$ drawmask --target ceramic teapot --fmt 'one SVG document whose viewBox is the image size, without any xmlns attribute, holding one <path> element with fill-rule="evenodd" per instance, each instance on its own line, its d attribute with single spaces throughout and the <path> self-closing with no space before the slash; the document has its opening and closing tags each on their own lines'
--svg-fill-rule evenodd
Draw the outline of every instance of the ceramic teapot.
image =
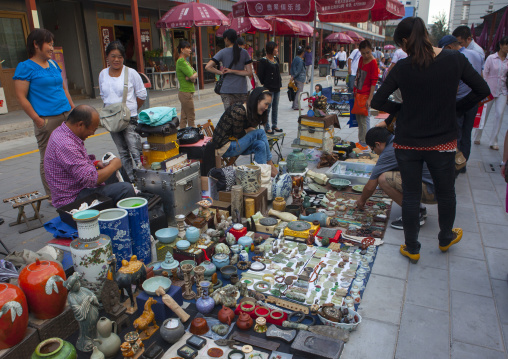
<svg viewBox="0 0 508 359">
<path fill-rule="evenodd" d="M 94 340 L 98 343 L 97 348 L 105 355 L 106 359 L 110 359 L 115 358 L 120 348 L 121 343 L 121 339 L 117 334 L 117 322 L 112 321 L 105 317 L 101 317 L 97 324 L 97 328 L 98 338 Z"/>
<path fill-rule="evenodd" d="M 249 330 L 253 325 L 253 320 L 250 316 L 250 315 L 244 312 L 239 313 L 239 317 L 236 323 L 237 327 L 241 330 Z"/>
<path fill-rule="evenodd" d="M 23 268 L 19 276 L 19 285 L 25 294 L 30 312 L 38 319 L 50 319 L 55 317 L 62 313 L 64 309 L 67 297 L 67 290 L 62 283 L 67 279 L 64 271 L 62 267 L 58 262 L 36 259 L 36 262 L 30 264 Z"/>
<path fill-rule="evenodd" d="M 231 325 L 232 321 L 233 322 L 235 315 L 232 309 L 223 305 L 221 310 L 219 310 L 218 315 L 218 317 L 219 321 L 225 324 Z"/>
</svg>

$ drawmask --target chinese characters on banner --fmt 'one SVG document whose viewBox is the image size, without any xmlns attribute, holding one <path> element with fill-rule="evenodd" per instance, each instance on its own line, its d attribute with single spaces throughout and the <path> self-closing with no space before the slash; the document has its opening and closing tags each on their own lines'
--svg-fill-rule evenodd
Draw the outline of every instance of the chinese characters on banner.
<svg viewBox="0 0 508 359">
<path fill-rule="evenodd" d="M 148 51 L 151 49 L 150 34 L 150 30 L 148 29 L 141 29 L 140 31 L 141 39 L 141 43 L 142 51 Z"/>
<path fill-rule="evenodd" d="M 107 47 L 110 42 L 114 41 L 114 31 L 113 27 L 107 26 L 101 26 L 100 29 L 101 40 L 103 56 L 104 61 L 104 65 L 107 66 L 106 60 L 105 59 L 106 57 L 105 52 Z"/>
<path fill-rule="evenodd" d="M 61 47 L 54 47 L 54 50 L 52 56 L 52 60 L 54 60 L 58 65 L 62 71 L 61 75 L 62 75 L 63 82 L 67 85 L 68 85 L 66 74 L 65 64 L 63 52 L 63 48 Z"/>
</svg>

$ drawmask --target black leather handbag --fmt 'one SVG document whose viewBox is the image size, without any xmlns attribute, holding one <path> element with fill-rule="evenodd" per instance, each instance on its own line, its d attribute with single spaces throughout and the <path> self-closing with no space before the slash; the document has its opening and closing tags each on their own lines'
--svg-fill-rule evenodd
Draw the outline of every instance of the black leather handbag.
<svg viewBox="0 0 508 359">
<path fill-rule="evenodd" d="M 193 144 L 198 142 L 204 138 L 204 135 L 200 129 L 192 127 L 185 127 L 187 128 L 179 129 L 178 131 L 177 138 L 179 142 L 179 144 L 183 145 L 188 144 Z"/>
</svg>

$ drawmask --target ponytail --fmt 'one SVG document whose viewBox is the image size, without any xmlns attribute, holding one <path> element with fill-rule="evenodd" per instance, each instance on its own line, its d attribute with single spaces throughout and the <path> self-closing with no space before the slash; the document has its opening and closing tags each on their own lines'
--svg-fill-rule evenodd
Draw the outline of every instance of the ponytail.
<svg viewBox="0 0 508 359">
<path fill-rule="evenodd" d="M 406 53 L 411 59 L 413 66 L 422 69 L 427 68 L 434 60 L 434 50 L 429 38 L 428 32 L 422 19 L 418 17 L 408 17 L 400 22 L 394 33 L 394 40 L 397 45 L 404 48 Z"/>
<path fill-rule="evenodd" d="M 223 37 L 228 39 L 232 44 L 233 42 L 233 61 L 232 66 L 237 64 L 240 61 L 241 49 L 238 44 L 238 39 L 237 32 L 233 29 L 228 29 L 223 33 Z"/>
</svg>

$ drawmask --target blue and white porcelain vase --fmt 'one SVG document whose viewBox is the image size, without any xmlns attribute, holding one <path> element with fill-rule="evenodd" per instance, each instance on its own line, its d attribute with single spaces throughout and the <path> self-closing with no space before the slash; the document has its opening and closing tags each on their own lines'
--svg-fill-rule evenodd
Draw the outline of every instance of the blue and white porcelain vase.
<svg viewBox="0 0 508 359">
<path fill-rule="evenodd" d="M 137 256 L 137 259 L 147 264 L 151 262 L 151 239 L 149 218 L 148 209 L 148 203 L 146 199 L 139 197 L 132 197 L 121 200 L 117 203 L 117 207 L 126 210 L 129 215 L 129 226 L 132 244 L 132 254 Z"/>
<path fill-rule="evenodd" d="M 121 264 L 123 259 L 129 261 L 132 255 L 132 248 L 129 225 L 129 218 L 128 213 L 126 210 L 118 208 L 113 208 L 101 211 L 98 219 L 100 231 L 100 233 L 109 236 L 111 240 L 113 253 Z"/>
<path fill-rule="evenodd" d="M 96 210 L 84 210 L 74 214 L 73 219 L 77 222 L 78 238 L 72 241 L 70 245 L 71 256 L 73 261 L 74 270 L 82 275 L 81 279 L 84 286 L 89 289 L 95 290 L 103 281 L 106 277 L 107 271 L 107 260 L 112 254 L 112 248 L 110 238 L 106 235 L 100 233 L 98 221 L 100 212 Z"/>
<path fill-rule="evenodd" d="M 287 172 L 287 164 L 283 161 L 279 161 L 279 173 L 273 178 L 272 183 L 272 198 L 278 197 L 282 197 L 286 199 L 290 196 L 292 188 L 292 180 L 291 176 Z"/>
</svg>

